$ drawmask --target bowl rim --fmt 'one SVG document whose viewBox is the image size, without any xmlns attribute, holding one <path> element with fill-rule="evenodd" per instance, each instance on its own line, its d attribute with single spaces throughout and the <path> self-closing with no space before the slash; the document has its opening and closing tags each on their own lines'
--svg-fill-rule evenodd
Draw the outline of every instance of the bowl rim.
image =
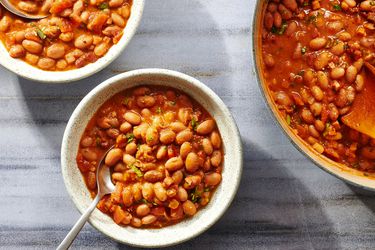
<svg viewBox="0 0 375 250">
<path fill-rule="evenodd" d="M 334 161 L 322 155 L 318 155 L 309 148 L 304 141 L 291 132 L 289 128 L 284 127 L 285 125 L 280 118 L 278 113 L 273 109 L 273 105 L 265 92 L 267 91 L 265 84 L 262 80 L 261 75 L 260 64 L 258 60 L 260 50 L 255 47 L 259 44 L 259 36 L 256 32 L 258 27 L 257 19 L 259 15 L 263 15 L 262 11 L 263 11 L 262 7 L 267 2 L 263 1 L 257 0 L 253 13 L 252 24 L 252 54 L 254 66 L 254 70 L 258 87 L 269 112 L 273 120 L 296 149 L 319 168 L 333 176 L 351 185 L 371 191 L 375 191 L 375 184 L 372 186 L 368 186 L 361 183 L 358 179 L 362 179 L 368 181 L 374 181 L 374 177 L 365 176 L 360 174 L 361 172 L 354 169 L 347 169 L 348 167 L 343 164 Z M 329 164 L 328 166 L 319 163 L 318 159 Z M 351 178 L 358 177 L 355 179 L 348 179 Z M 339 172 L 340 169 L 343 172 Z"/>
<path fill-rule="evenodd" d="M 93 219 L 89 218 L 89 223 L 99 231 L 112 239 L 118 242 L 133 246 L 150 248 L 171 246 L 179 244 L 189 240 L 201 234 L 207 230 L 221 218 L 227 210 L 231 204 L 238 191 L 243 171 L 243 147 L 240 132 L 236 123 L 232 115 L 227 107 L 221 99 L 207 86 L 195 78 L 179 72 L 165 69 L 154 68 L 140 69 L 119 74 L 108 79 L 97 86 L 84 97 L 75 109 L 68 122 L 64 133 L 61 148 L 61 167 L 64 183 L 69 195 L 75 206 L 82 215 L 86 208 L 80 208 L 78 200 L 73 196 L 77 196 L 73 191 L 69 179 L 67 162 L 69 161 L 66 156 L 68 151 L 68 138 L 72 131 L 73 125 L 77 117 L 85 108 L 88 102 L 97 94 L 103 91 L 122 80 L 136 76 L 151 75 L 158 77 L 163 77 L 163 76 L 176 78 L 187 83 L 187 85 L 201 89 L 205 94 L 211 98 L 215 106 L 220 107 L 222 115 L 228 118 L 227 122 L 230 124 L 231 130 L 234 134 L 230 137 L 234 140 L 233 146 L 234 144 L 238 149 L 233 157 L 236 157 L 239 164 L 235 169 L 238 175 L 236 180 L 231 183 L 233 187 L 229 196 L 227 203 L 223 204 L 217 209 L 217 206 L 210 208 L 211 209 L 205 208 L 199 211 L 209 211 L 215 208 L 215 210 L 219 210 L 219 213 L 215 214 L 208 224 L 204 225 L 188 236 L 183 238 L 175 239 L 166 243 L 161 242 L 146 244 L 140 244 L 136 242 L 132 242 L 128 240 L 120 239 L 108 234 L 99 226 L 100 222 L 96 223 Z M 112 96 L 109 96 L 100 103 L 103 103 Z M 147 85 L 147 81 L 146 83 L 141 83 L 138 85 Z M 218 189 L 214 192 L 217 196 Z"/>
<path fill-rule="evenodd" d="M 30 80 L 48 84 L 54 84 L 71 83 L 88 77 L 102 70 L 119 57 L 131 41 L 137 30 L 141 21 L 144 9 L 145 0 L 133 0 L 131 8 L 131 14 L 128 20 L 127 24 L 123 30 L 123 34 L 120 40 L 117 44 L 112 45 L 108 52 L 102 57 L 95 62 L 87 65 L 81 68 L 64 71 L 45 71 L 29 64 L 19 59 L 11 57 L 6 49 L 4 44 L 0 41 L 0 65 L 21 77 Z"/>
</svg>

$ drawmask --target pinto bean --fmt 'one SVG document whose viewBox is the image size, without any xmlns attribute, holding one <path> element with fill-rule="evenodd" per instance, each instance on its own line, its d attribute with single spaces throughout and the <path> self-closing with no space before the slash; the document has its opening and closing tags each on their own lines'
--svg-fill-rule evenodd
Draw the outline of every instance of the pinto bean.
<svg viewBox="0 0 375 250">
<path fill-rule="evenodd" d="M 265 66 L 269 68 L 273 68 L 275 65 L 275 61 L 272 55 L 273 54 L 269 54 L 267 53 L 263 55 L 263 59 Z"/>
<path fill-rule="evenodd" d="M 213 131 L 210 136 L 210 139 L 212 144 L 215 149 L 219 149 L 221 145 L 221 139 L 219 133 L 217 131 Z"/>
<path fill-rule="evenodd" d="M 150 214 L 146 216 L 141 219 L 143 225 L 149 225 L 153 223 L 157 220 L 157 217 L 153 215 Z"/>
<path fill-rule="evenodd" d="M 264 21 L 264 25 L 267 30 L 271 30 L 274 24 L 274 18 L 272 14 L 273 13 L 267 12 L 265 14 Z"/>
<path fill-rule="evenodd" d="M 20 1 L 17 5 L 17 6 L 19 9 L 28 13 L 34 13 L 38 11 L 38 7 L 36 3 L 28 1 Z"/>
<path fill-rule="evenodd" d="M 281 14 L 277 11 L 273 13 L 274 23 L 274 25 L 276 28 L 280 28 L 282 24 L 282 18 Z"/>
<path fill-rule="evenodd" d="M 183 204 L 182 206 L 183 208 L 184 213 L 190 216 L 193 216 L 196 212 L 197 211 L 195 206 L 194 203 L 189 200 L 186 200 Z"/>
<path fill-rule="evenodd" d="M 314 62 L 314 66 L 316 70 L 321 70 L 325 68 L 328 64 L 330 60 L 330 54 L 327 52 L 325 51 L 320 53 Z"/>
<path fill-rule="evenodd" d="M 160 171 L 156 170 L 151 170 L 147 171 L 144 175 L 144 179 L 149 182 L 154 183 L 158 181 L 159 181 L 163 180 L 164 176 Z"/>
<path fill-rule="evenodd" d="M 184 176 L 183 175 L 182 171 L 180 170 L 177 171 L 172 174 L 172 177 L 174 184 L 178 185 L 179 184 L 180 184 L 183 179 Z"/>
<path fill-rule="evenodd" d="M 154 192 L 157 199 L 163 202 L 164 201 L 168 198 L 167 196 L 167 192 L 166 190 L 160 182 L 158 182 L 154 184 Z"/>
<path fill-rule="evenodd" d="M 221 181 L 222 177 L 221 174 L 217 173 L 212 173 L 210 174 L 206 174 L 205 177 L 204 181 L 207 186 L 214 186 L 218 185 Z"/>
<path fill-rule="evenodd" d="M 167 146 L 160 146 L 158 150 L 157 151 L 156 157 L 159 161 L 160 160 L 164 159 L 167 155 Z"/>
<path fill-rule="evenodd" d="M 183 187 L 179 186 L 178 189 L 177 195 L 179 200 L 183 202 L 187 200 L 188 198 L 188 194 L 187 192 Z"/>
<path fill-rule="evenodd" d="M 204 138 L 202 141 L 202 146 L 204 151 L 206 155 L 211 155 L 213 151 L 213 147 L 211 142 L 208 138 Z"/>
<path fill-rule="evenodd" d="M 123 162 L 127 165 L 129 166 L 135 163 L 136 161 L 136 160 L 132 155 L 128 154 L 124 154 L 123 157 Z"/>
<path fill-rule="evenodd" d="M 119 7 L 123 4 L 124 0 L 110 0 L 109 3 L 109 7 L 114 8 L 115 8 Z"/>
<path fill-rule="evenodd" d="M 151 126 L 147 129 L 146 134 L 146 140 L 147 144 L 151 146 L 156 145 L 159 141 L 159 134 L 156 128 L 152 126 Z"/>
<path fill-rule="evenodd" d="M 8 31 L 9 28 L 12 22 L 12 19 L 8 16 L 3 16 L 0 21 L 0 32 L 4 32 Z"/>
<path fill-rule="evenodd" d="M 184 164 L 182 159 L 180 158 L 182 157 L 173 157 L 169 159 L 165 164 L 165 168 L 169 171 L 173 172 L 182 168 Z"/>
<path fill-rule="evenodd" d="M 124 116 L 125 120 L 129 122 L 130 124 L 135 125 L 139 125 L 141 123 L 141 119 L 140 115 L 134 112 L 130 111 L 129 111 L 124 114 Z"/>
<path fill-rule="evenodd" d="M 156 102 L 154 97 L 152 96 L 145 95 L 143 96 L 139 96 L 136 98 L 136 102 L 139 107 L 142 108 L 152 108 L 150 107 L 154 106 L 155 102 Z"/>
<path fill-rule="evenodd" d="M 42 52 L 43 46 L 41 44 L 34 41 L 25 39 L 25 40 L 22 41 L 22 46 L 29 52 L 35 54 L 40 54 Z"/>
<path fill-rule="evenodd" d="M 105 164 L 108 166 L 113 166 L 121 159 L 123 155 L 123 151 L 121 149 L 117 148 L 112 148 L 108 153 L 105 158 Z"/>
<path fill-rule="evenodd" d="M 196 130 L 198 134 L 204 135 L 208 134 L 212 132 L 215 126 L 215 121 L 211 119 L 204 121 L 198 125 Z"/>
<path fill-rule="evenodd" d="M 317 37 L 319 38 L 312 39 L 309 44 L 310 48 L 314 50 L 319 50 L 325 47 L 327 43 L 327 39 L 323 37 Z"/>
<path fill-rule="evenodd" d="M 200 160 L 197 154 L 193 152 L 190 152 L 187 156 L 185 161 L 185 165 L 186 169 L 188 172 L 193 173 L 198 170 L 198 169 L 200 165 Z"/>
<path fill-rule="evenodd" d="M 111 17 L 113 21 L 113 23 L 120 27 L 123 27 L 121 28 L 125 27 L 126 23 L 126 22 L 122 16 L 114 12 L 114 13 L 111 14 Z"/>
<path fill-rule="evenodd" d="M 192 131 L 190 129 L 186 129 L 182 131 L 177 134 L 176 139 L 175 139 L 178 144 L 182 144 L 182 143 L 190 141 L 192 139 L 193 135 Z"/>
<path fill-rule="evenodd" d="M 154 193 L 153 184 L 146 182 L 144 184 L 143 182 L 142 189 L 142 194 L 144 198 L 148 201 L 152 201 L 153 197 L 154 197 Z"/>
<path fill-rule="evenodd" d="M 133 203 L 134 199 L 133 200 L 134 196 L 133 198 L 132 188 L 129 186 L 127 186 L 123 189 L 122 194 L 122 199 L 123 203 L 126 207 L 130 207 Z"/>
<path fill-rule="evenodd" d="M 222 155 L 220 151 L 219 150 L 215 150 L 212 154 L 211 158 L 210 162 L 211 160 L 211 165 L 215 167 L 219 167 L 221 162 L 222 162 Z"/>
<path fill-rule="evenodd" d="M 353 83 L 355 80 L 358 72 L 356 67 L 354 66 L 350 66 L 346 69 L 346 73 L 345 75 L 346 79 L 349 83 Z"/>
<path fill-rule="evenodd" d="M 47 56 L 54 59 L 58 59 L 64 57 L 65 53 L 65 49 L 64 45 L 60 44 L 52 44 L 51 46 L 47 48 L 46 52 Z"/>
<path fill-rule="evenodd" d="M 345 74 L 345 69 L 340 67 L 337 67 L 332 69 L 330 74 L 331 78 L 336 80 L 342 78 Z"/>
<path fill-rule="evenodd" d="M 9 53 L 9 55 L 14 58 L 20 58 L 25 56 L 26 54 L 26 52 L 24 48 L 20 45 L 14 45 L 10 48 Z"/>
<path fill-rule="evenodd" d="M 93 42 L 93 36 L 91 35 L 86 34 L 82 34 L 75 39 L 74 44 L 75 47 L 81 49 L 85 49 L 91 46 Z"/>
<path fill-rule="evenodd" d="M 282 3 L 289 9 L 293 11 L 297 10 L 298 6 L 296 0 L 282 0 Z"/>
<path fill-rule="evenodd" d="M 176 134 L 170 129 L 165 129 L 160 132 L 160 141 L 164 144 L 169 144 L 173 143 L 176 137 Z"/>
<path fill-rule="evenodd" d="M 142 198 L 142 187 L 141 183 L 135 183 L 132 187 L 132 194 L 135 201 L 140 201 Z"/>
</svg>

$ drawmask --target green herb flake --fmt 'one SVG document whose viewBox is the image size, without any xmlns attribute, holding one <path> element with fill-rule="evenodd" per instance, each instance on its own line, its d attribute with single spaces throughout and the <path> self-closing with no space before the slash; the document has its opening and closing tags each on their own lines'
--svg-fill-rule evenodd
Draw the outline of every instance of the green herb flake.
<svg viewBox="0 0 375 250">
<path fill-rule="evenodd" d="M 193 117 L 191 121 L 191 123 L 193 131 L 196 131 L 198 125 L 197 121 L 195 117 Z"/>
<path fill-rule="evenodd" d="M 210 190 L 209 186 L 208 188 L 207 186 L 204 190 L 204 192 L 209 192 Z"/>
<path fill-rule="evenodd" d="M 156 109 L 157 114 L 162 114 L 163 112 L 161 108 L 162 107 L 157 107 L 157 111 Z"/>
<path fill-rule="evenodd" d="M 133 139 L 135 138 L 133 133 L 128 133 L 126 134 L 127 142 L 128 143 L 129 143 L 135 140 Z"/>
<path fill-rule="evenodd" d="M 286 25 L 288 24 L 284 22 L 280 28 L 279 29 L 277 33 L 279 35 L 285 34 L 284 33 L 285 31 L 288 25 Z"/>
<path fill-rule="evenodd" d="M 194 203 L 195 203 L 199 202 L 202 194 L 202 192 L 198 190 L 198 187 L 195 187 L 194 191 L 190 194 L 191 201 Z"/>
<path fill-rule="evenodd" d="M 101 138 L 100 137 L 96 137 L 96 140 L 95 141 L 97 146 L 101 146 Z"/>
<path fill-rule="evenodd" d="M 130 98 L 126 97 L 122 102 L 123 105 L 128 106 L 130 102 Z"/>
<path fill-rule="evenodd" d="M 97 7 L 101 10 L 108 9 L 109 7 L 108 3 L 106 2 L 104 2 L 102 3 Z"/>
<path fill-rule="evenodd" d="M 333 9 L 337 11 L 341 11 L 342 9 L 340 5 L 338 4 L 334 4 L 333 7 Z"/>
<path fill-rule="evenodd" d="M 274 26 L 271 28 L 271 32 L 274 34 L 276 34 L 278 29 Z"/>
<path fill-rule="evenodd" d="M 309 6 L 309 2 L 304 2 L 303 5 L 304 7 Z"/>
<path fill-rule="evenodd" d="M 301 48 L 301 51 L 302 55 L 306 54 L 307 50 L 307 47 L 305 46 Z"/>
<path fill-rule="evenodd" d="M 145 139 L 148 139 L 146 140 L 150 142 L 153 141 L 154 138 L 151 136 L 149 136 Z"/>
<path fill-rule="evenodd" d="M 286 121 L 289 126 L 291 123 L 291 119 L 290 115 L 287 115 L 286 117 Z"/>
<path fill-rule="evenodd" d="M 133 164 L 133 165 L 130 166 L 130 168 L 134 171 L 138 178 L 139 176 L 139 178 L 143 177 L 143 174 L 140 169 Z"/>
<path fill-rule="evenodd" d="M 171 101 L 170 104 L 171 106 L 175 106 L 176 104 L 176 102 L 175 101 Z"/>
<path fill-rule="evenodd" d="M 323 133 L 324 138 L 328 133 L 331 125 L 329 124 L 331 123 L 326 123 L 325 129 Z"/>
</svg>

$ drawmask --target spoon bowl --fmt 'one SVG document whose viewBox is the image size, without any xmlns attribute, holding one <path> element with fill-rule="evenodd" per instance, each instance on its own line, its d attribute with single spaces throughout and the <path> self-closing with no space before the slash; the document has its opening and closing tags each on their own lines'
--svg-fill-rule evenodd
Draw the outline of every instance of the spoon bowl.
<svg viewBox="0 0 375 250">
<path fill-rule="evenodd" d="M 111 179 L 111 172 L 109 167 L 104 164 L 105 158 L 110 150 L 115 147 L 114 146 L 110 147 L 99 162 L 96 172 L 96 179 L 98 191 L 96 196 L 90 205 L 73 227 L 61 243 L 57 248 L 59 250 L 64 250 L 68 249 L 84 225 L 100 200 L 104 195 L 111 193 L 116 189 Z"/>
<path fill-rule="evenodd" d="M 37 20 L 42 19 L 48 16 L 49 15 L 35 15 L 24 12 L 15 7 L 10 1 L 6 0 L 0 0 L 0 4 L 6 9 L 12 13 L 20 17 L 32 20 Z"/>
</svg>

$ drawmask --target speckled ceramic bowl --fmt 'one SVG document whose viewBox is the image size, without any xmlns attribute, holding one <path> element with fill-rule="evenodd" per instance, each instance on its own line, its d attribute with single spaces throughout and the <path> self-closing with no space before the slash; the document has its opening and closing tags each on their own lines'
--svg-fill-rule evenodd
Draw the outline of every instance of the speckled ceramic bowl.
<svg viewBox="0 0 375 250">
<path fill-rule="evenodd" d="M 221 182 L 207 207 L 202 209 L 193 217 L 175 225 L 159 229 L 137 229 L 130 227 L 123 227 L 115 224 L 111 218 L 97 209 L 92 214 L 89 221 L 95 228 L 115 240 L 130 245 L 144 247 L 162 247 L 177 244 L 190 239 L 202 233 L 215 223 L 224 213 L 231 203 L 239 186 L 242 170 L 242 146 L 239 131 L 228 109 L 219 97 L 210 89 L 199 81 L 184 74 L 169 70 L 155 69 L 142 69 L 121 74 L 109 79 L 96 87 L 81 101 L 73 113 L 67 125 L 63 138 L 61 154 L 62 173 L 67 190 L 71 198 L 81 213 L 88 207 L 92 200 L 76 163 L 76 157 L 81 136 L 88 122 L 94 114 L 105 101 L 117 93 L 135 86 L 147 84 L 173 87 L 183 91 L 201 104 L 215 119 L 223 139 L 224 151 L 224 164 Z"/>
<path fill-rule="evenodd" d="M 0 43 L 0 64 L 9 70 L 24 78 L 41 82 L 50 83 L 66 83 L 82 79 L 90 76 L 106 67 L 121 54 L 132 38 L 136 31 L 141 19 L 144 7 L 144 0 L 133 0 L 131 11 L 131 15 L 124 30 L 124 34 L 118 43 L 112 46 L 105 56 L 100 58 L 96 62 L 81 68 L 67 71 L 45 71 L 32 66 L 21 60 L 12 58 L 8 53 L 1 41 Z"/>
<path fill-rule="evenodd" d="M 268 1 L 258 0 L 254 13 L 253 26 L 253 56 L 256 67 L 256 73 L 258 80 L 258 82 L 264 98 L 274 117 L 284 132 L 288 137 L 295 147 L 320 168 L 336 177 L 354 185 L 370 190 L 375 191 L 375 174 L 369 174 L 350 168 L 343 164 L 338 163 L 318 153 L 307 143 L 295 134 L 290 128 L 283 117 L 281 116 L 275 103 L 271 97 L 263 75 L 261 69 L 263 64 L 261 54 L 262 43 L 261 38 L 261 29 L 263 17 L 267 3 Z"/>
</svg>

